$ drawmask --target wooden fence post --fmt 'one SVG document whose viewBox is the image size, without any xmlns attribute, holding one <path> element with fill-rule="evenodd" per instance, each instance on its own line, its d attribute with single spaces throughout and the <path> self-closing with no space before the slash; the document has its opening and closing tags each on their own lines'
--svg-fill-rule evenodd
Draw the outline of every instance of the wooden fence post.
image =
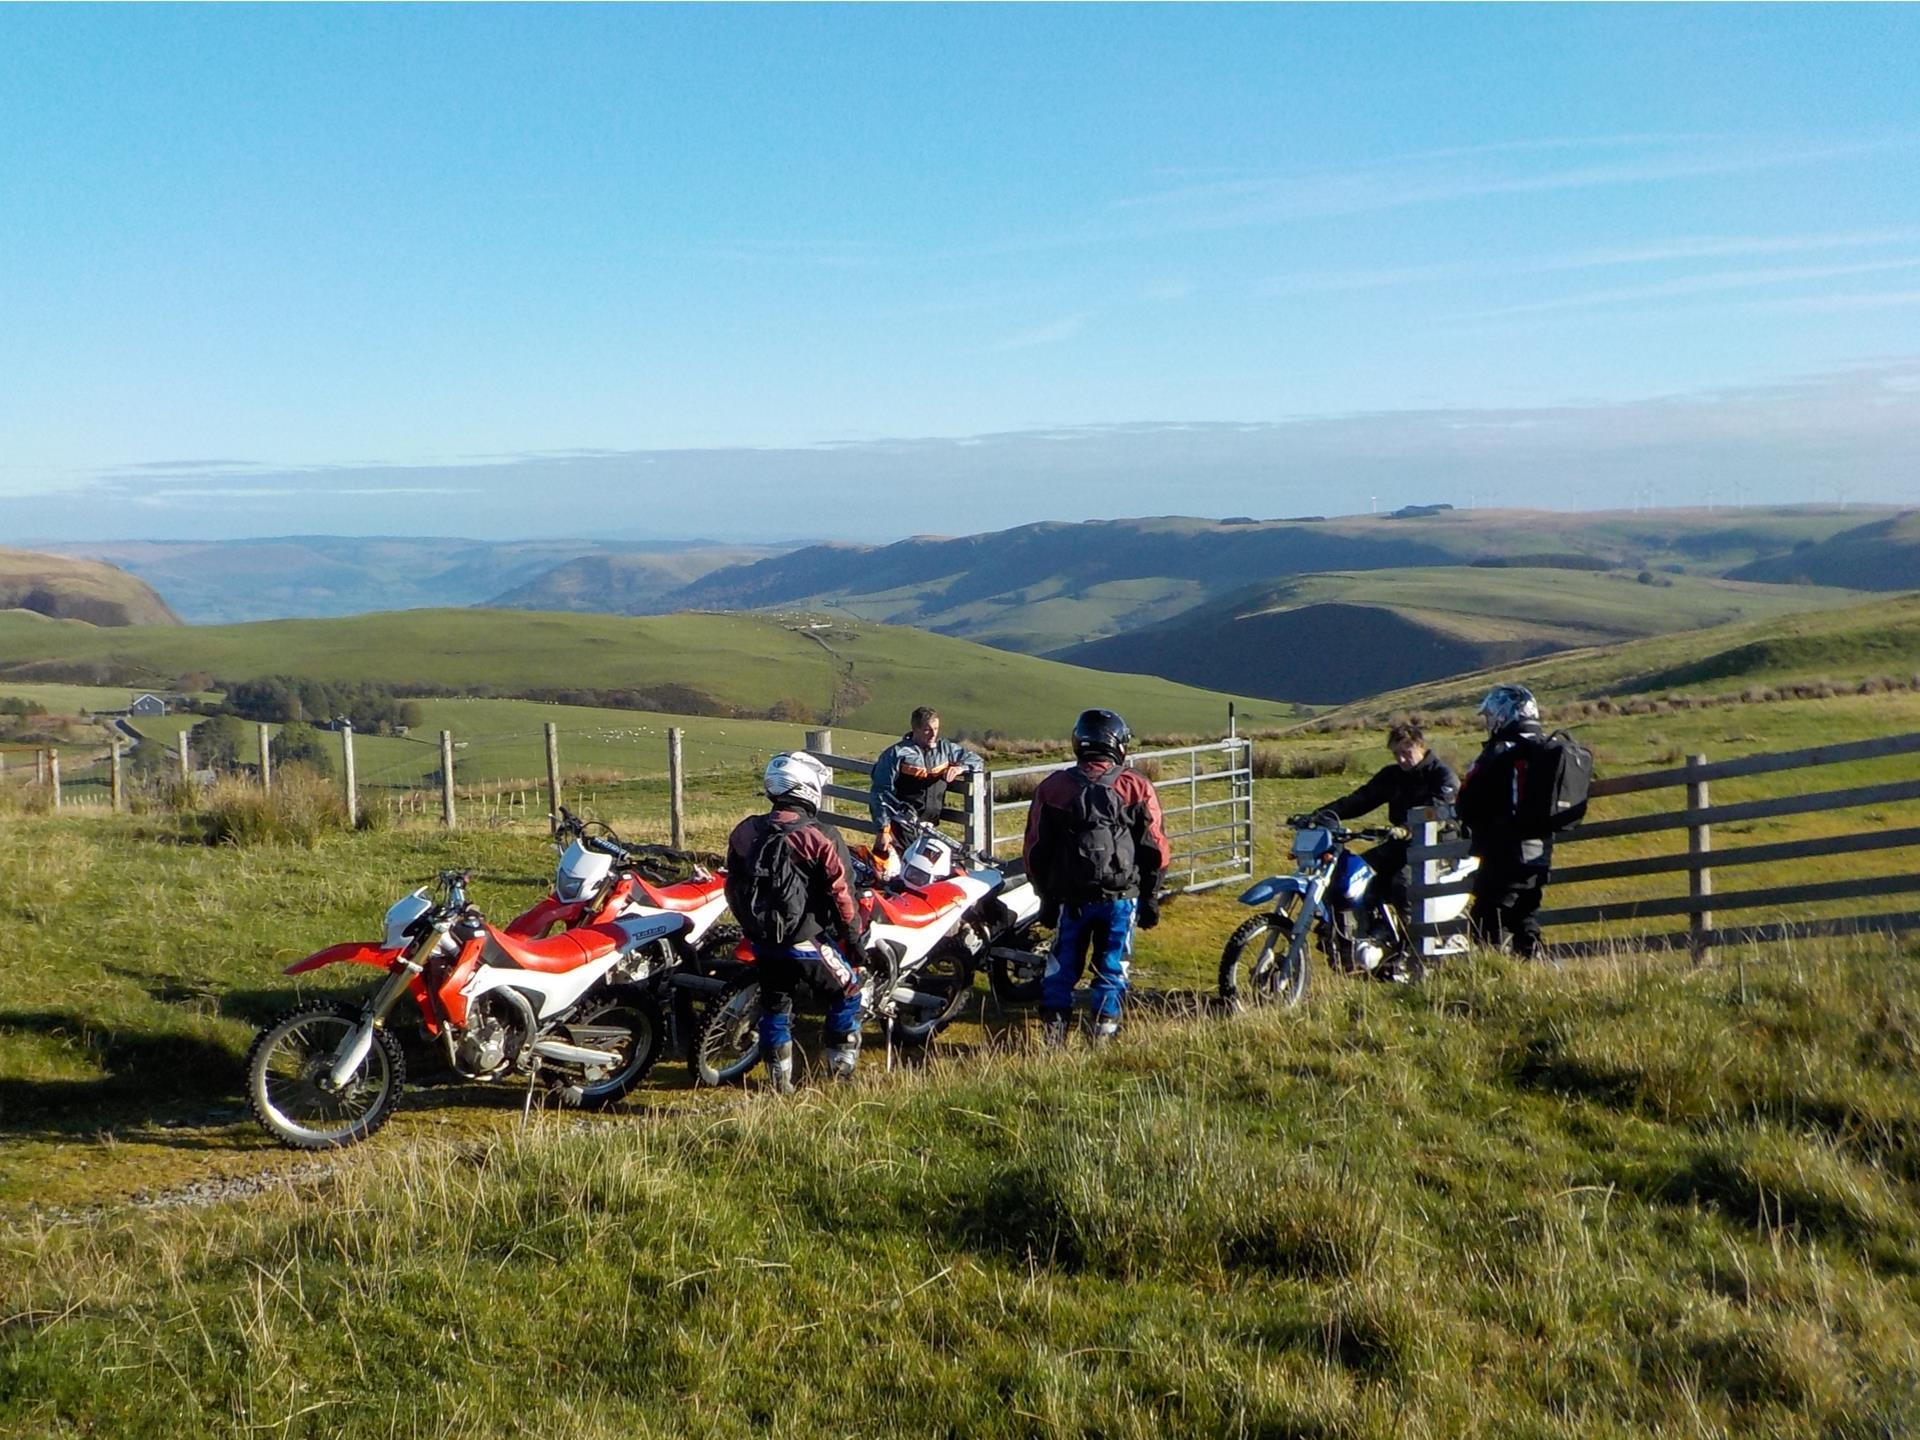
<svg viewBox="0 0 1920 1440">
<path fill-rule="evenodd" d="M 258 723 L 257 739 L 260 780 L 264 791 L 270 794 L 272 790 L 272 765 L 270 727 L 266 722 Z"/>
<path fill-rule="evenodd" d="M 353 727 L 351 721 L 343 719 L 340 723 L 342 745 L 345 800 L 350 828 L 357 828 L 359 813 L 353 739 Z"/>
<path fill-rule="evenodd" d="M 1689 916 L 1690 947 L 1694 963 L 1704 963 L 1711 958 L 1711 947 L 1704 939 L 1714 925 L 1712 909 L 1695 908 Z M 1703 863 L 1689 869 L 1689 897 L 1698 906 L 1712 895 L 1712 872 Z M 1711 826 L 1704 823 L 1693 823 L 1688 828 L 1690 857 L 1700 857 L 1711 853 Z M 1690 779 L 1687 783 L 1687 805 L 1690 810 L 1705 810 L 1709 805 L 1709 783 L 1704 779 Z M 1696 770 L 1707 765 L 1707 756 L 1695 753 L 1687 758 L 1687 769 Z"/>
<path fill-rule="evenodd" d="M 807 730 L 805 738 L 805 747 L 808 751 L 820 754 L 832 754 L 833 734 L 831 729 Z M 819 807 L 821 813 L 835 813 L 834 797 L 823 794 Z"/>
<path fill-rule="evenodd" d="M 44 788 L 48 780 L 47 751 L 43 747 L 35 749 L 36 777 L 35 782 L 37 786 Z"/>
<path fill-rule="evenodd" d="M 190 730 L 184 729 L 179 732 L 177 744 L 180 772 L 182 780 L 190 780 L 192 775 L 190 744 Z"/>
<path fill-rule="evenodd" d="M 683 729 L 671 726 L 668 730 L 668 768 L 669 790 L 670 844 L 674 849 L 684 849 L 686 844 L 684 784 Z"/>
<path fill-rule="evenodd" d="M 453 738 L 450 730 L 444 728 L 440 733 L 442 796 L 442 824 L 449 829 L 456 827 Z"/>
<path fill-rule="evenodd" d="M 111 742 L 110 761 L 110 808 L 117 814 L 125 809 L 123 766 L 123 749 L 121 740 L 117 737 Z"/>
<path fill-rule="evenodd" d="M 52 807 L 56 812 L 62 808 L 62 791 L 59 760 L 59 753 L 56 747 L 48 751 Z"/>
<path fill-rule="evenodd" d="M 550 827 L 557 827 L 562 795 L 561 787 L 556 723 L 548 721 L 545 726 L 545 735 Z"/>
</svg>

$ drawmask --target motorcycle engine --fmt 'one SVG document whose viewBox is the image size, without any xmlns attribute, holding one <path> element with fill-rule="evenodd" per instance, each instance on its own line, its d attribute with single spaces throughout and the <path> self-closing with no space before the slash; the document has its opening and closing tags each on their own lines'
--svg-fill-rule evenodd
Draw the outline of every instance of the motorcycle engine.
<svg viewBox="0 0 1920 1440">
<path fill-rule="evenodd" d="M 468 1025 L 454 1046 L 454 1065 L 461 1073 L 473 1078 L 484 1078 L 497 1074 L 511 1064 L 527 1041 L 528 1033 L 524 1018 L 517 1008 L 495 991 L 479 998 L 469 1013 Z"/>
</svg>

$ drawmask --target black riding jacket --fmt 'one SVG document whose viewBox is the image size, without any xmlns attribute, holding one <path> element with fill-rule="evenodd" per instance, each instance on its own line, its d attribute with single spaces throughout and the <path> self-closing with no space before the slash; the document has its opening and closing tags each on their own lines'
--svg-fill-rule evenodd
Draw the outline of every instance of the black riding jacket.
<svg viewBox="0 0 1920 1440">
<path fill-rule="evenodd" d="M 1384 767 L 1358 789 L 1324 807 L 1343 820 L 1364 815 L 1384 804 L 1387 808 L 1390 825 L 1405 825 L 1410 811 L 1418 807 L 1454 804 L 1460 786 L 1454 771 L 1430 749 L 1420 764 L 1405 770 L 1396 763 Z"/>
</svg>

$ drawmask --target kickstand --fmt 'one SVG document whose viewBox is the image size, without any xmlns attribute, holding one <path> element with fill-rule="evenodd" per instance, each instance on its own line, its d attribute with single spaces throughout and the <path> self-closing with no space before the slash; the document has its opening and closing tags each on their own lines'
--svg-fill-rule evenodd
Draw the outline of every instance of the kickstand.
<svg viewBox="0 0 1920 1440">
<path fill-rule="evenodd" d="M 529 1080 L 522 1113 L 521 1127 L 523 1131 L 530 1122 L 531 1110 L 534 1093 L 538 1077 L 539 1063 L 537 1057 L 529 1067 L 528 1074 Z"/>
<path fill-rule="evenodd" d="M 885 1038 L 885 1069 L 889 1074 L 893 1067 L 894 1052 L 893 1039 L 894 1022 L 891 1013 L 884 1020 L 883 1031 Z"/>
</svg>

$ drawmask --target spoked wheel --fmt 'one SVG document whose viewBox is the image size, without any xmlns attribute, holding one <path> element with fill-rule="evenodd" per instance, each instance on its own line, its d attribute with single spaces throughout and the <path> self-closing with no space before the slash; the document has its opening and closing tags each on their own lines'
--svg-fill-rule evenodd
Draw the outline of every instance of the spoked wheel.
<svg viewBox="0 0 1920 1440">
<path fill-rule="evenodd" d="M 748 978 L 727 987 L 707 1011 L 694 1046 L 693 1069 L 697 1084 L 713 1086 L 739 1081 L 756 1063 L 761 1052 L 758 1028 L 761 989 L 757 979 Z"/>
<path fill-rule="evenodd" d="M 1296 936 L 1299 899 L 1293 896 L 1286 907 L 1273 913 L 1251 917 L 1235 930 L 1224 946 L 1220 965 L 1219 992 L 1223 1001 L 1237 1010 L 1252 1005 L 1298 1006 L 1304 998 L 1307 987 L 1307 937 L 1304 929 Z"/>
<path fill-rule="evenodd" d="M 1003 953 L 990 953 L 988 960 L 989 985 L 994 997 L 1003 1004 L 1033 1004 L 1040 999 L 1045 967 L 1052 944 L 1052 932 L 1034 924 L 996 943 L 993 949 Z M 1017 960 L 1010 958 L 1016 952 L 1026 957 Z"/>
<path fill-rule="evenodd" d="M 329 1076 L 341 1044 L 360 1022 L 359 1008 L 341 1001 L 317 1000 L 302 1004 L 262 1031 L 253 1043 L 246 1060 L 248 1099 L 257 1121 L 280 1142 L 294 1149 L 317 1150 L 342 1147 L 370 1137 L 387 1121 L 397 1103 L 406 1068 L 401 1043 L 383 1027 L 376 1028 L 366 1059 L 345 1086 L 333 1088 Z"/>
<path fill-rule="evenodd" d="M 972 958 L 963 945 L 950 940 L 935 947 L 921 966 L 901 979 L 899 984 L 923 995 L 940 998 L 943 1003 L 938 1008 L 902 1003 L 898 1007 L 895 1020 L 895 1033 L 908 1040 L 923 1041 L 932 1037 L 958 1017 L 972 993 L 973 975 Z"/>
<path fill-rule="evenodd" d="M 643 1079 L 657 1059 L 661 1047 L 664 1027 L 660 1008 L 650 996 L 632 986 L 618 986 L 585 1003 L 559 1030 L 557 1037 L 583 1047 L 612 1051 L 621 1058 L 604 1071 L 590 1071 L 577 1085 L 569 1086 L 569 1099 L 587 1108 L 601 1108 L 625 1096 Z"/>
</svg>

